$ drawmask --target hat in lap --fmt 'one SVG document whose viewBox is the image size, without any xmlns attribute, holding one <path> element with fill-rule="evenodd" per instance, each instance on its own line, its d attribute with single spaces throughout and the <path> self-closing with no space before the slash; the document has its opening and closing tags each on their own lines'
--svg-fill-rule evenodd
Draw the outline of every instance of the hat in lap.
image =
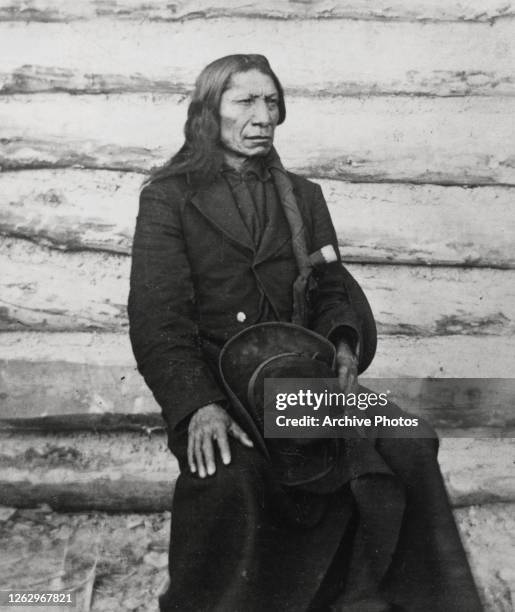
<svg viewBox="0 0 515 612">
<path fill-rule="evenodd" d="M 282 484 L 290 486 L 300 486 L 323 479 L 334 467 L 338 446 L 335 440 L 327 439 L 297 438 L 280 439 L 274 438 L 263 439 L 264 415 L 264 379 L 335 379 L 335 348 L 327 339 L 307 329 L 290 323 L 278 322 L 268 322 L 248 327 L 229 340 L 222 349 L 219 360 L 221 378 L 236 407 L 245 412 L 253 424 L 254 436 L 258 435 L 271 460 L 275 475 Z"/>
</svg>

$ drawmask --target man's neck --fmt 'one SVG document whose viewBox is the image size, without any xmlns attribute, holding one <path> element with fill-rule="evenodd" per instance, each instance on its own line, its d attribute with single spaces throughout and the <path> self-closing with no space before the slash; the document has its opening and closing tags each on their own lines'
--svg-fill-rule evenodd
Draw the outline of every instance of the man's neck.
<svg viewBox="0 0 515 612">
<path fill-rule="evenodd" d="M 260 168 L 263 160 L 263 156 L 255 156 L 251 157 L 241 156 L 236 154 L 229 151 L 224 151 L 224 160 L 225 164 L 234 170 L 240 173 L 243 173 L 252 169 Z"/>
<path fill-rule="evenodd" d="M 225 164 L 234 170 L 241 172 L 246 164 L 250 158 L 226 150 L 224 153 L 224 160 Z"/>
</svg>

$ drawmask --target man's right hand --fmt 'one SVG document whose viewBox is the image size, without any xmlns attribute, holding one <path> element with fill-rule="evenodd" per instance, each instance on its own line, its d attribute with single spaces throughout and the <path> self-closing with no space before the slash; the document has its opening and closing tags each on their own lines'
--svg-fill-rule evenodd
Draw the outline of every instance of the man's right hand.
<svg viewBox="0 0 515 612">
<path fill-rule="evenodd" d="M 197 410 L 190 419 L 188 430 L 188 447 L 187 451 L 188 461 L 191 472 L 196 473 L 202 478 L 215 473 L 216 469 L 214 441 L 216 441 L 224 465 L 230 464 L 231 456 L 229 441 L 229 435 L 240 441 L 244 446 L 253 447 L 253 443 L 249 437 L 222 407 L 214 402 Z"/>
</svg>

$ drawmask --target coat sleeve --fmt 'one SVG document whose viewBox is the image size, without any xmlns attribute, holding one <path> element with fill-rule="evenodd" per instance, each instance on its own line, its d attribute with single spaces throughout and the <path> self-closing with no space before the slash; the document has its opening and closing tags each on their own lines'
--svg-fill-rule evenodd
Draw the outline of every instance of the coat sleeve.
<svg viewBox="0 0 515 612">
<path fill-rule="evenodd" d="M 311 328 L 315 331 L 335 342 L 340 339 L 347 341 L 353 350 L 357 352 L 362 342 L 362 331 L 359 313 L 353 303 L 348 286 L 347 277 L 348 273 L 342 265 L 336 234 L 327 205 L 319 185 L 315 185 L 315 194 L 311 211 L 312 216 L 311 221 L 312 232 L 310 248 L 313 253 L 328 245 L 332 246 L 336 255 L 336 261 L 325 263 L 315 268 L 315 277 L 317 281 L 317 289 L 312 306 Z"/>
<path fill-rule="evenodd" d="M 194 320 L 195 296 L 187 254 L 180 221 L 179 204 L 170 193 L 166 193 L 158 186 L 150 184 L 142 190 L 133 244 L 128 309 L 131 342 L 138 368 L 159 404 L 169 428 L 174 428 L 189 415 L 202 406 L 225 398 L 203 356 L 198 340 L 198 331 Z M 183 198 L 177 189 L 177 199 Z"/>
</svg>

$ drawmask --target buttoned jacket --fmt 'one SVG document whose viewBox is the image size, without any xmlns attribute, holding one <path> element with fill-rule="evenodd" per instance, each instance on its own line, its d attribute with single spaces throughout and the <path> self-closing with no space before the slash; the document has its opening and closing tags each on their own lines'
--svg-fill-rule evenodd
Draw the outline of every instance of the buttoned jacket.
<svg viewBox="0 0 515 612">
<path fill-rule="evenodd" d="M 169 428 L 173 429 L 196 410 L 208 403 L 227 399 L 217 376 L 217 355 L 224 343 L 243 328 L 259 321 L 264 298 L 268 301 L 275 320 L 290 321 L 292 312 L 292 286 L 298 272 L 292 248 L 290 227 L 280 209 L 267 224 L 258 247 L 254 246 L 225 180 L 221 177 L 206 188 L 194 190 L 183 175 L 148 183 L 142 190 L 133 244 L 130 294 L 128 308 L 131 341 L 138 367 L 161 407 Z M 344 270 L 339 260 L 317 267 L 318 289 L 312 305 L 310 328 L 327 338 L 343 327 L 363 348 L 362 315 L 358 305 L 351 303 Z M 288 173 L 305 224 L 309 253 L 331 244 L 338 253 L 336 236 L 320 186 L 297 175 Z"/>
</svg>

